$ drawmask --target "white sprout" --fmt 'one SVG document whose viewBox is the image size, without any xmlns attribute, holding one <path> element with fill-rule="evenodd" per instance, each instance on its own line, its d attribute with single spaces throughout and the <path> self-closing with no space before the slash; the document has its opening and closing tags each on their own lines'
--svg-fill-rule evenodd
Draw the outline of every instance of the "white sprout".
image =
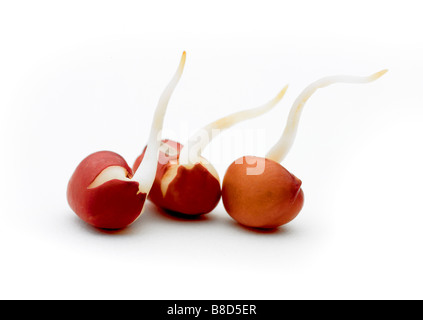
<svg viewBox="0 0 423 320">
<path fill-rule="evenodd" d="M 223 130 L 229 128 L 238 123 L 243 121 L 257 117 L 271 110 L 281 100 L 285 93 L 288 86 L 285 86 L 272 100 L 261 106 L 237 112 L 212 122 L 196 132 L 188 141 L 188 142 L 181 150 L 179 160 L 180 164 L 194 164 L 200 162 L 200 156 L 201 152 L 211 141 L 214 138 Z"/>
<path fill-rule="evenodd" d="M 323 78 L 314 82 L 304 89 L 294 102 L 289 113 L 286 125 L 282 135 L 278 141 L 270 150 L 265 157 L 278 163 L 282 161 L 288 153 L 292 146 L 295 139 L 301 114 L 304 106 L 308 99 L 312 96 L 314 92 L 321 88 L 337 83 L 366 83 L 371 82 L 377 79 L 387 72 L 389 70 L 383 70 L 366 77 L 345 75 L 331 76 Z"/>
<path fill-rule="evenodd" d="M 142 193 L 148 194 L 154 182 L 157 169 L 159 149 L 161 144 L 161 133 L 168 103 L 173 92 L 183 72 L 186 58 L 186 53 L 184 50 L 178 68 L 173 78 L 163 92 L 160 98 L 157 106 L 155 112 L 145 153 L 144 158 L 134 176 L 132 179 L 139 183 L 139 192 Z"/>
</svg>

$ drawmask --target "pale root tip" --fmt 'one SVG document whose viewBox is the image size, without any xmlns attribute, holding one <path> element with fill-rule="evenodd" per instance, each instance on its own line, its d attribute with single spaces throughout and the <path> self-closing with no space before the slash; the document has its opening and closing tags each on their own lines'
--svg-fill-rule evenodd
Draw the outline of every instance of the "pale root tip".
<svg viewBox="0 0 423 320">
<path fill-rule="evenodd" d="M 184 67 L 186 59 L 186 51 L 183 51 L 181 59 L 179 68 L 180 70 Z"/>
<path fill-rule="evenodd" d="M 371 76 L 372 80 L 375 80 L 379 78 L 385 74 L 387 71 L 388 73 L 388 69 L 383 69 L 385 70 L 382 70 L 376 73 Z"/>
<path fill-rule="evenodd" d="M 279 100 L 282 99 L 282 98 L 285 94 L 288 88 L 288 85 L 286 85 L 279 93 L 277 96 L 278 101 Z"/>
</svg>

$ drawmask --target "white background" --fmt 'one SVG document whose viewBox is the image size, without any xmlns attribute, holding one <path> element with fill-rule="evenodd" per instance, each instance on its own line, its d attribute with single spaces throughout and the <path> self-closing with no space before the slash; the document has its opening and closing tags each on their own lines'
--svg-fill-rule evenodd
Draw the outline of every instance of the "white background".
<svg viewBox="0 0 423 320">
<path fill-rule="evenodd" d="M 259 1 L 215 1 L 211 2 L 188 1 L 3 1 L 0 5 L 0 166 L 0 299 L 419 299 L 423 298 L 422 138 L 423 50 L 421 8 L 418 1 Z M 131 165 L 145 145 L 154 109 L 161 92 L 175 71 L 183 50 L 187 51 L 186 69 L 169 105 L 165 123 L 165 136 L 183 142 L 196 130 L 211 121 L 235 111 L 256 106 L 270 99 L 286 84 L 291 85 L 284 99 L 275 109 L 259 118 L 241 124 L 219 136 L 203 154 L 212 161 L 222 178 L 228 165 L 239 156 L 248 154 L 263 155 L 279 139 L 291 103 L 305 86 L 321 77 L 336 74 L 367 75 L 388 67 L 389 72 L 376 82 L 364 85 L 335 85 L 318 91 L 306 104 L 295 144 L 283 165 L 303 181 L 305 205 L 300 215 L 291 223 L 271 233 L 254 232 L 239 226 L 227 214 L 221 204 L 206 217 L 194 221 L 168 217 L 149 203 L 143 216 L 128 228 L 119 232 L 102 232 L 87 225 L 72 212 L 66 201 L 66 185 L 74 169 L 85 156 L 99 150 L 112 150 L 122 155 Z"/>
</svg>

